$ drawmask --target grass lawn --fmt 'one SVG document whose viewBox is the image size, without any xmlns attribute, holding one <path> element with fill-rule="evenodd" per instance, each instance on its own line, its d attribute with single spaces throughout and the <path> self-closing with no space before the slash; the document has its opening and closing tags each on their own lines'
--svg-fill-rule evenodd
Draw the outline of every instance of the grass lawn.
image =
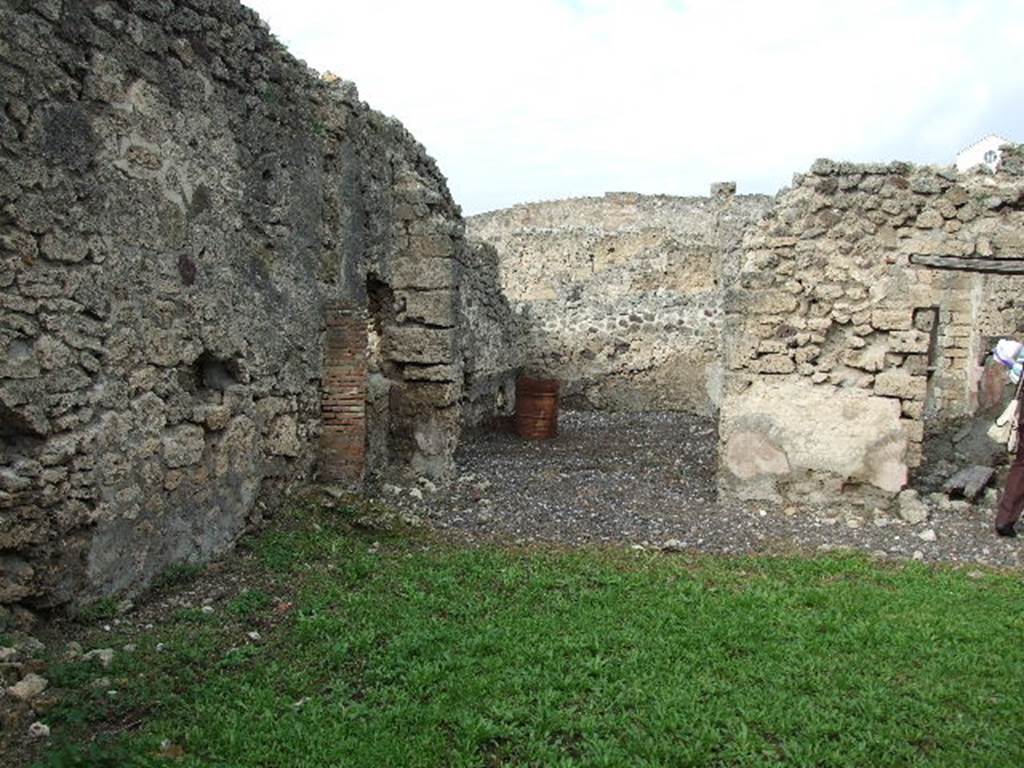
<svg viewBox="0 0 1024 768">
<path fill-rule="evenodd" d="M 338 512 L 300 512 L 300 521 L 252 539 L 237 559 L 262 585 L 222 597 L 212 613 L 180 608 L 150 631 L 129 637 L 85 627 L 86 648 L 135 642 L 138 650 L 118 653 L 110 670 L 89 662 L 54 662 L 46 674 L 65 695 L 48 717 L 55 741 L 38 766 L 355 766 L 834 766 L 1019 766 L 1024 764 L 1024 593 L 1020 575 L 876 563 L 862 557 L 723 558 L 616 551 L 517 550 L 461 547 L 409 533 L 359 533 Z M 202 587 L 206 574 L 160 589 L 153 600 Z M 89 684 L 99 676 L 110 677 L 116 696 Z"/>
</svg>

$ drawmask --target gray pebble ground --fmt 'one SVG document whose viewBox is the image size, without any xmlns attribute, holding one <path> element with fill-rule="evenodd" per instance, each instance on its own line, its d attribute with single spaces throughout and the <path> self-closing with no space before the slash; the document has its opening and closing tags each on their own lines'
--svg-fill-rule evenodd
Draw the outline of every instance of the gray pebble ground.
<svg viewBox="0 0 1024 768">
<path fill-rule="evenodd" d="M 898 518 L 895 503 L 892 510 L 775 508 L 758 504 L 718 505 L 715 488 L 716 446 L 715 423 L 710 419 L 675 413 L 630 413 L 562 412 L 559 437 L 546 441 L 524 441 L 510 432 L 480 431 L 467 437 L 459 451 L 457 480 L 447 488 L 436 489 L 428 482 L 414 488 L 383 487 L 380 495 L 388 504 L 418 515 L 433 527 L 474 539 L 496 539 L 521 543 L 543 542 L 568 545 L 613 544 L 658 549 L 727 553 L 817 551 L 852 547 L 882 557 L 1010 566 L 1020 566 L 1024 539 L 998 539 L 991 529 L 996 491 L 990 488 L 976 506 L 934 495 L 922 497 L 929 509 L 928 519 L 912 525 Z"/>
</svg>

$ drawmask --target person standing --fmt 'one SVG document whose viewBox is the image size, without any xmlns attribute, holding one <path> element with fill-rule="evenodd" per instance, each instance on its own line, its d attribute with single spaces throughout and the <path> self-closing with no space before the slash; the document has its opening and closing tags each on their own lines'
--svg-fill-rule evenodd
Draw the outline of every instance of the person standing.
<svg viewBox="0 0 1024 768">
<path fill-rule="evenodd" d="M 1024 441 L 1019 439 L 1002 494 L 999 500 L 995 522 L 995 531 L 1000 537 L 1017 537 L 1016 525 L 1024 509 Z M 1016 385 L 1020 380 L 1024 366 L 1021 361 L 1024 348 L 1019 342 L 1004 339 L 999 342 L 993 352 L 993 357 L 1008 368 L 1011 381 Z M 1018 429 L 1024 429 L 1024 408 L 1018 407 Z M 1020 397 L 1020 388 L 1015 389 L 1015 397 Z"/>
<path fill-rule="evenodd" d="M 1008 537 L 1017 537 L 1016 525 L 1024 508 L 1024 441 L 1019 441 L 1016 450 L 1009 472 L 1003 492 L 999 500 L 995 524 L 995 531 L 999 536 Z M 1018 414 L 1019 419 L 1024 414 Z M 1023 423 L 1020 429 L 1024 429 Z"/>
</svg>

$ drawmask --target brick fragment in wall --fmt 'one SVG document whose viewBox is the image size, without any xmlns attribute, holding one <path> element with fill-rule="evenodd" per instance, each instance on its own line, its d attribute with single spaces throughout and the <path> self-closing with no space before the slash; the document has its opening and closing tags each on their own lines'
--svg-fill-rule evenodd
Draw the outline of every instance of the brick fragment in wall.
<svg viewBox="0 0 1024 768">
<path fill-rule="evenodd" d="M 365 469 L 367 372 L 366 358 L 367 342 L 366 316 L 362 310 L 341 304 L 327 306 L 324 358 L 324 372 L 321 388 L 321 409 L 323 422 L 320 438 L 319 475 L 327 481 L 357 484 L 362 481 Z M 287 452 L 287 433 L 284 433 L 281 451 Z"/>
</svg>

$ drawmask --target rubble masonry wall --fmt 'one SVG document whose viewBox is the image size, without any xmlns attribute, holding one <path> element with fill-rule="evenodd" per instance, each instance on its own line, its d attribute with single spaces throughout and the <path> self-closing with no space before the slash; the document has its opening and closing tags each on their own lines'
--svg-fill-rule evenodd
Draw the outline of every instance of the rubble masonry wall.
<svg viewBox="0 0 1024 768">
<path fill-rule="evenodd" d="M 758 218 L 769 204 L 769 197 L 724 194 L 690 198 L 609 192 L 606 196 L 527 204 L 468 218 L 469 237 L 492 244 L 500 255 L 500 280 L 522 334 L 523 364 L 534 375 L 561 381 L 564 401 L 574 406 L 613 410 L 680 410 L 708 414 L 716 411 L 722 380 L 721 340 L 720 336 L 722 281 L 731 274 L 723 262 L 734 254 L 743 223 Z"/>
<path fill-rule="evenodd" d="M 233 0 L 0 0 L 0 343 L 0 602 L 22 601 L 43 605 L 139 588 L 171 563 L 198 561 L 229 546 L 288 487 L 313 477 L 322 448 L 322 407 L 351 408 L 357 418 L 331 418 L 332 430 L 365 429 L 365 456 L 359 440 L 335 441 L 335 455 L 366 462 L 350 474 L 446 477 L 463 417 L 463 353 L 460 346 L 461 305 L 473 296 L 460 294 L 461 263 L 470 258 L 459 212 L 435 163 L 399 123 L 367 108 L 350 83 L 318 77 L 280 47 L 254 13 Z M 352 339 L 364 321 L 372 350 L 364 366 L 337 367 L 336 383 L 365 370 L 367 403 L 352 405 L 323 378 L 326 325 L 331 311 L 354 317 Z"/>
<path fill-rule="evenodd" d="M 915 167 L 903 163 L 853 164 L 821 160 L 778 195 L 770 214 L 744 233 L 739 278 L 725 296 L 726 384 L 721 417 L 721 488 L 726 497 L 808 503 L 874 503 L 899 490 L 922 460 L 927 435 L 942 439 L 944 426 L 975 413 L 980 365 L 994 337 L 1016 335 L 1024 318 L 1020 298 L 1024 283 L 1020 276 L 979 272 L 982 259 L 1019 260 L 1024 256 L 1024 184 L 1016 159 L 995 175 L 979 172 L 959 174 L 953 168 Z"/>
</svg>

